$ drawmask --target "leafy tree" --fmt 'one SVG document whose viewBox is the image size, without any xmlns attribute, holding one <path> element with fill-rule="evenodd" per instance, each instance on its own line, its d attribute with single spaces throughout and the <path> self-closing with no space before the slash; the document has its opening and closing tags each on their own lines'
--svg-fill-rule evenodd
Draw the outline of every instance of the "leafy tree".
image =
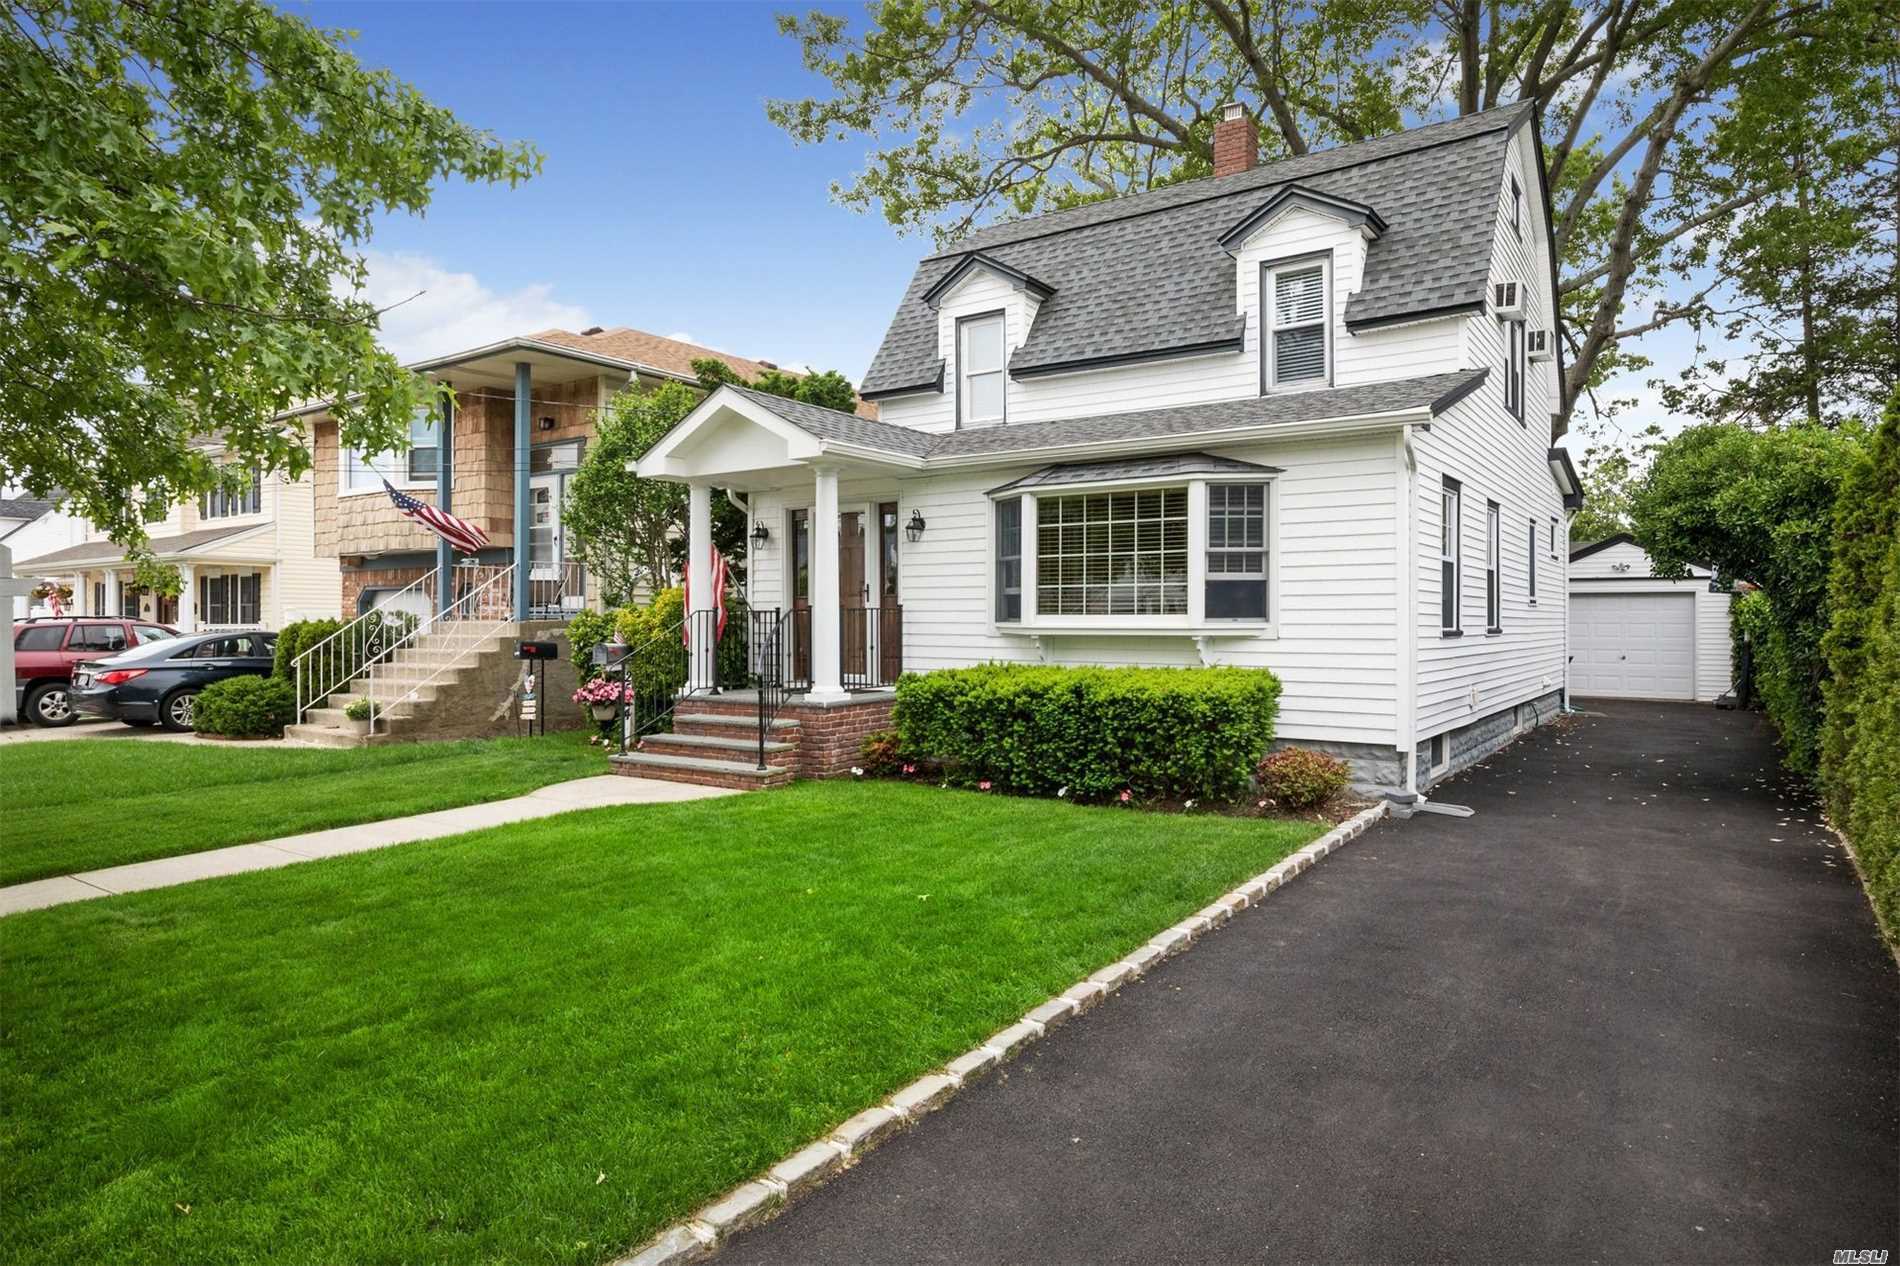
<svg viewBox="0 0 1900 1266">
<path fill-rule="evenodd" d="M 858 34 L 838 15 L 781 16 L 780 30 L 801 42 L 806 66 L 829 82 L 829 96 L 769 102 L 767 115 L 801 144 L 877 138 L 867 165 L 833 194 L 855 210 L 877 206 L 900 231 L 932 230 L 946 243 L 993 215 L 1023 215 L 1202 176 L 1211 171 L 1213 125 L 1224 102 L 1252 100 L 1273 157 L 1392 132 L 1409 119 L 1534 102 L 1546 141 L 1568 358 L 1566 401 L 1618 369 L 1642 365 L 1625 344 L 1641 334 L 1704 312 L 1709 293 L 1671 294 L 1684 272 L 1710 268 L 1726 242 L 1797 187 L 1784 148 L 1807 116 L 1860 121 L 1892 107 L 1892 19 L 1882 0 L 1556 0 L 1422 4 L 1417 0 L 1324 0 L 1309 6 L 1256 5 L 1242 0 L 1083 0 L 1057 7 L 1038 0 L 874 0 L 869 28 Z M 1839 200 L 1839 166 L 1814 169 L 1812 198 Z M 1635 297 L 1651 292 L 1670 297 L 1634 315 Z"/>
<path fill-rule="evenodd" d="M 1865 432 L 1854 424 L 1836 430 L 1805 425 L 1756 431 L 1717 423 L 1690 427 L 1663 445 L 1631 498 L 1633 533 L 1661 576 L 1687 577 L 1689 564 L 1710 565 L 1722 579 L 1747 581 L 1763 589 L 1773 617 L 1774 654 L 1790 673 L 1790 704 L 1774 717 L 1791 767 L 1810 774 L 1815 766 L 1826 664 L 1820 645 L 1829 620 L 1828 589 L 1837 497 L 1860 455 Z"/>
<path fill-rule="evenodd" d="M 1890 556 L 1900 536 L 1900 390 L 1888 402 L 1884 420 L 1847 473 L 1835 510 L 1829 590 L 1830 622 L 1822 643 L 1830 675 L 1825 687 L 1826 715 L 1820 750 L 1820 778 L 1836 823 L 1849 821 L 1852 784 L 1846 775 L 1852 746 L 1861 736 L 1855 721 L 1869 699 L 1866 690 L 1877 612 L 1891 569 Z M 1900 746 L 1900 727 L 1884 736 L 1890 742 Z"/>
<path fill-rule="evenodd" d="M 849 380 L 836 370 L 801 375 L 775 368 L 769 369 L 756 380 L 748 383 L 724 361 L 716 358 L 699 358 L 691 362 L 694 373 L 709 391 L 721 385 L 731 384 L 848 413 L 855 411 L 858 403 L 856 392 Z"/>
<path fill-rule="evenodd" d="M 610 606 L 629 600 L 638 589 L 656 592 L 675 582 L 678 556 L 673 538 L 684 533 L 688 493 L 683 485 L 637 477 L 629 467 L 700 403 L 701 393 L 682 383 L 668 383 L 652 391 L 628 390 L 618 393 L 599 417 L 596 436 L 580 466 L 568 481 L 563 519 L 585 565 L 597 578 Z"/>
<path fill-rule="evenodd" d="M 383 452 L 405 442 L 408 418 L 437 391 L 377 346 L 378 312 L 359 296 L 367 276 L 361 253 L 379 213 L 424 210 L 439 178 L 516 182 L 539 170 L 540 155 L 467 126 L 385 72 L 365 69 L 344 49 L 342 33 L 318 30 L 257 0 L 13 0 L 0 27 L 0 230 L 0 480 L 43 496 L 60 487 L 75 509 L 128 546 L 144 541 L 144 508 L 169 505 L 216 486 L 218 472 L 193 438 L 216 433 L 229 459 L 246 469 L 297 477 L 310 465 L 306 434 L 272 419 L 299 401 L 334 398 L 344 442 Z"/>
<path fill-rule="evenodd" d="M 1587 442 L 1579 462 L 1585 504 L 1572 520 L 1569 537 L 1575 545 L 1589 543 L 1631 530 L 1630 507 L 1634 487 L 1663 441 L 1661 427 L 1653 423 L 1628 440 L 1608 430 L 1612 423 L 1597 419 L 1581 423 L 1577 429 Z"/>
</svg>

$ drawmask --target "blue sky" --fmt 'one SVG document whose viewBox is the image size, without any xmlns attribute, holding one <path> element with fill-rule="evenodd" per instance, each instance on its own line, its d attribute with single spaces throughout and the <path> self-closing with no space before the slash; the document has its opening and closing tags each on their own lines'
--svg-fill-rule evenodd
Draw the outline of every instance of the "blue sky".
<svg viewBox="0 0 1900 1266">
<path fill-rule="evenodd" d="M 798 148 L 763 115 L 768 97 L 810 95 L 819 83 L 801 67 L 797 42 L 776 32 L 773 5 L 745 3 L 656 4 L 319 2 L 283 6 L 321 26 L 357 30 L 353 51 L 366 64 L 388 68 L 472 125 L 536 143 L 547 156 L 543 175 L 518 187 L 444 184 L 424 218 L 388 217 L 373 242 L 374 294 L 386 303 L 425 287 L 430 293 L 386 318 L 389 342 L 404 358 L 472 346 L 488 338 L 551 325 L 628 325 L 786 364 L 808 364 L 861 377 L 916 261 L 929 248 L 926 238 L 900 239 L 880 217 L 858 215 L 831 203 L 827 186 L 862 163 L 861 144 Z"/>
<path fill-rule="evenodd" d="M 858 140 L 801 149 L 764 117 L 766 99 L 820 94 L 826 85 L 801 66 L 797 41 L 776 32 L 775 12 L 828 6 L 864 22 L 862 6 L 785 3 L 422 3 L 410 0 L 286 2 L 285 7 L 324 27 L 355 29 L 354 53 L 367 64 L 388 68 L 470 123 L 508 138 L 533 140 L 547 156 L 544 173 L 519 187 L 444 184 L 425 218 L 388 217 L 371 250 L 372 297 L 387 304 L 425 292 L 384 318 L 385 340 L 404 359 L 449 352 L 547 326 L 627 325 L 785 364 L 838 369 L 854 380 L 862 376 L 927 238 L 900 238 L 877 214 L 859 215 L 831 202 L 828 185 L 861 167 L 867 146 Z M 1693 345 L 1685 330 L 1667 330 L 1644 341 L 1657 366 L 1608 392 L 1645 400 L 1625 429 L 1663 418 L 1643 380 L 1686 364 Z"/>
</svg>

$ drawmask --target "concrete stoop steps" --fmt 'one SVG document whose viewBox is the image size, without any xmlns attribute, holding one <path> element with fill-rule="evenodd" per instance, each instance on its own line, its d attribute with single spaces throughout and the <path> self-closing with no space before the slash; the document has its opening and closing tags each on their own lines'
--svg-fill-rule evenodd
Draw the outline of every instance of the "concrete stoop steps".
<svg viewBox="0 0 1900 1266">
<path fill-rule="evenodd" d="M 458 684 L 479 673 L 489 672 L 496 657 L 512 657 L 511 630 L 484 635 L 455 631 L 427 634 L 390 657 L 381 668 L 378 695 L 384 699 L 416 689 L 414 697 L 386 710 L 374 736 L 359 732 L 346 718 L 346 708 L 366 695 L 368 677 L 360 676 L 329 697 L 324 706 L 308 710 L 302 723 L 286 727 L 285 738 L 325 747 L 348 748 L 416 738 L 434 732 L 432 713 L 442 701 L 452 695 Z"/>
<path fill-rule="evenodd" d="M 637 751 L 609 757 L 614 772 L 625 775 L 736 789 L 760 789 L 786 785 L 792 780 L 797 762 L 801 730 L 798 720 L 778 719 L 772 722 L 765 752 L 766 768 L 760 769 L 757 720 L 732 706 L 713 700 L 685 700 L 676 705 L 673 733 L 653 735 L 641 740 Z"/>
</svg>

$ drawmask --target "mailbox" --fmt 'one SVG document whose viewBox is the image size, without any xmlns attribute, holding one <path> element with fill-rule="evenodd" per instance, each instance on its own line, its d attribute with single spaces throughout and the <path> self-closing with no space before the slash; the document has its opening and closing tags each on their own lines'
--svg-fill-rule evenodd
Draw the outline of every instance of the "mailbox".
<svg viewBox="0 0 1900 1266">
<path fill-rule="evenodd" d="M 558 658 L 558 644 L 553 641 L 538 641 L 522 640 L 517 642 L 514 654 L 516 659 L 527 660 L 552 660 Z"/>
</svg>

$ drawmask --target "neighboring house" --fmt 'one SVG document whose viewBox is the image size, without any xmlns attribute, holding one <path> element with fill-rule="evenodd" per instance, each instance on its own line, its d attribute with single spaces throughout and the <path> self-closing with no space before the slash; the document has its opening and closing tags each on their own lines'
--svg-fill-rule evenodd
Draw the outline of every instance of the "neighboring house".
<svg viewBox="0 0 1900 1266">
<path fill-rule="evenodd" d="M 19 575 L 67 581 L 73 588 L 72 614 L 121 616 L 158 622 L 189 632 L 255 628 L 276 629 L 291 621 L 335 616 L 338 612 L 336 561 L 318 557 L 314 548 L 315 500 L 312 475 L 295 481 L 254 475 L 249 488 L 236 494 L 220 492 L 171 508 L 165 518 L 147 523 L 148 549 L 157 561 L 178 567 L 181 591 L 174 597 L 137 589 L 124 549 L 82 520 L 56 511 L 9 537 Z M 20 542 L 43 523 L 51 523 L 54 534 L 79 538 L 60 545 L 51 540 L 36 541 L 31 551 Z"/>
<path fill-rule="evenodd" d="M 19 529 L 53 512 L 57 508 L 52 500 L 23 496 L 0 496 L 0 540 L 4 540 Z"/>
<path fill-rule="evenodd" d="M 1539 142 L 1528 107 L 1493 111 L 1257 168 L 1255 126 L 1232 106 L 1218 126 L 1214 177 L 983 229 L 921 262 L 860 390 L 883 406 L 877 422 L 727 387 L 713 395 L 637 464 L 639 473 L 691 485 L 693 559 L 706 558 L 705 508 L 712 487 L 743 492 L 754 522 L 748 579 L 752 611 L 794 609 L 789 673 L 810 707 L 839 706 L 852 688 L 883 688 L 899 672 L 991 661 L 1271 667 L 1284 683 L 1277 737 L 1347 755 L 1364 781 L 1421 787 L 1559 710 L 1565 686 L 1567 511 L 1582 503 L 1574 469 L 1554 443 L 1564 417 L 1548 204 Z"/>
<path fill-rule="evenodd" d="M 338 448 L 338 429 L 326 402 L 285 415 L 310 424 L 314 458 L 318 552 L 340 564 L 342 610 L 352 617 L 390 600 L 448 558 L 436 537 L 394 509 L 382 481 L 480 526 L 492 543 L 479 562 L 504 567 L 524 553 L 531 567 L 517 574 L 525 607 L 519 618 L 558 616 L 595 596 L 566 539 L 561 517 L 566 479 L 578 468 L 595 433 L 598 412 L 633 381 L 650 388 L 668 382 L 697 383 L 691 361 L 715 357 L 749 380 L 776 366 L 623 327 L 580 331 L 548 330 L 413 364 L 409 367 L 456 389 L 448 433 L 451 461 L 441 460 L 441 418 L 418 417 L 411 432 L 412 447 L 400 454 L 377 456 Z M 410 596 L 409 605 L 426 606 L 428 600 Z"/>
<path fill-rule="evenodd" d="M 1570 553 L 1570 689 L 1576 697 L 1713 701 L 1732 685 L 1730 610 L 1732 596 L 1707 567 L 1691 567 L 1689 579 L 1656 579 L 1651 560 L 1627 532 L 1579 547 Z"/>
</svg>

